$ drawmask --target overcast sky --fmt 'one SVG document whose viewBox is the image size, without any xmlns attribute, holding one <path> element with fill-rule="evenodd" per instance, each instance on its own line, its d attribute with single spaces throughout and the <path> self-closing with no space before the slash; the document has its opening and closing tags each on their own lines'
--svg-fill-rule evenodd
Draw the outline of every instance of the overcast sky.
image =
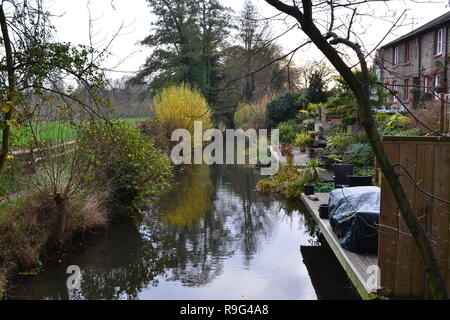
<svg viewBox="0 0 450 320">
<path fill-rule="evenodd" d="M 138 70 L 150 53 L 150 48 L 140 46 L 138 42 L 146 37 L 151 31 L 150 23 L 153 19 L 146 1 L 142 0 L 78 0 L 74 1 L 60 0 L 49 0 L 51 12 L 57 16 L 53 18 L 53 22 L 57 29 L 59 41 L 70 41 L 75 44 L 89 44 L 89 10 L 93 21 L 93 42 L 100 49 L 106 46 L 115 33 L 124 25 L 120 35 L 116 38 L 110 49 L 112 55 L 106 62 L 106 67 L 115 68 L 116 72 L 111 72 L 109 76 L 113 78 L 118 78 L 130 72 Z M 392 22 L 407 8 L 405 25 L 388 35 L 384 42 L 386 43 L 395 38 L 416 28 L 448 11 L 448 1 L 422 1 L 395 0 L 389 2 L 389 6 L 380 3 L 371 8 L 379 16 L 390 16 L 382 20 L 365 18 L 359 27 L 361 41 L 366 45 L 369 50 L 376 46 L 391 27 Z M 278 43 L 288 52 L 303 42 L 305 38 L 301 31 L 295 30 L 279 39 Z M 295 62 L 300 65 L 303 61 L 320 59 L 320 55 L 314 47 L 307 47 L 302 52 L 298 52 L 295 57 Z M 263 16 L 270 17 L 277 13 L 274 9 L 263 0 L 253 0 Z M 236 12 L 240 11 L 245 0 L 220 0 L 223 4 L 231 8 Z M 286 22 L 273 21 L 272 26 L 274 35 L 281 33 L 287 29 Z M 293 22 L 288 20 L 288 25 Z"/>
</svg>

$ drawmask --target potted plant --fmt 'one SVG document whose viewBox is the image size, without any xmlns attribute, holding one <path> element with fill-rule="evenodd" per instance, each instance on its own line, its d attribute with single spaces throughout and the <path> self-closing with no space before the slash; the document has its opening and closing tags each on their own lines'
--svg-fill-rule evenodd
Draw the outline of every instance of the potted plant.
<svg viewBox="0 0 450 320">
<path fill-rule="evenodd" d="M 293 146 L 290 144 L 285 144 L 281 146 L 281 154 L 285 157 L 286 157 L 288 165 L 293 163 L 293 156 L 292 152 L 293 150 Z"/>
<path fill-rule="evenodd" d="M 300 151 L 302 152 L 306 152 L 307 147 L 308 147 L 315 143 L 313 142 L 315 141 L 313 137 L 308 133 L 301 133 L 297 135 L 295 140 L 294 143 L 295 145 L 300 147 Z"/>
<path fill-rule="evenodd" d="M 325 172 L 326 170 L 325 169 L 321 167 L 321 163 L 319 159 L 310 159 L 312 160 L 308 160 L 303 168 L 298 171 L 302 174 L 303 174 L 307 181 L 312 182 L 317 181 L 321 172 Z"/>
</svg>

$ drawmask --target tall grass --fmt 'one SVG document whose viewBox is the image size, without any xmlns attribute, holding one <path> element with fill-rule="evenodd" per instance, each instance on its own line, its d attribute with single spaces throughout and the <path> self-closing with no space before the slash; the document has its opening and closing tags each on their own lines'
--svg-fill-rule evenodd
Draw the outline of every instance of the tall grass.
<svg viewBox="0 0 450 320">
<path fill-rule="evenodd" d="M 266 107 L 269 102 L 273 100 L 274 95 L 266 95 L 258 101 L 254 103 L 245 103 L 239 106 L 238 110 L 235 115 L 235 122 L 237 127 L 244 129 L 248 129 L 252 128 L 257 130 L 267 128 L 267 124 Z"/>
</svg>

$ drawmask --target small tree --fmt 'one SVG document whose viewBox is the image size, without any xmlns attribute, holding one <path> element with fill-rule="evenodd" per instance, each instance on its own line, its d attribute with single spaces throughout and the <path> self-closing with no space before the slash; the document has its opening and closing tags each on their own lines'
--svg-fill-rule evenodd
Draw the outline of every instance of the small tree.
<svg viewBox="0 0 450 320">
<path fill-rule="evenodd" d="M 2 35 L 0 42 L 4 47 L 0 61 L 0 102 L 1 108 L 0 127 L 1 133 L 0 174 L 3 169 L 7 160 L 10 145 L 11 131 L 12 124 L 21 124 L 36 116 L 36 105 L 40 105 L 43 101 L 36 101 L 37 98 L 52 99 L 59 97 L 58 107 L 74 111 L 78 107 L 97 114 L 95 107 L 103 104 L 95 88 L 105 85 L 105 79 L 102 71 L 97 64 L 106 52 L 97 53 L 93 48 L 82 46 L 75 47 L 68 43 L 53 42 L 54 30 L 49 21 L 50 13 L 44 10 L 43 0 L 36 0 L 26 1 L 12 0 L 0 2 L 0 24 Z M 90 95 L 90 104 L 85 103 L 81 97 L 77 96 L 77 92 L 63 85 L 66 79 L 77 85 Z"/>
<path fill-rule="evenodd" d="M 208 128 L 211 124 L 211 113 L 206 100 L 199 91 L 191 89 L 189 85 L 183 84 L 166 87 L 155 96 L 153 103 L 153 110 L 157 119 L 163 123 L 167 123 L 170 133 L 177 129 L 188 129 L 193 135 L 194 131 L 194 121 L 203 121 L 203 128 Z"/>
<path fill-rule="evenodd" d="M 333 111 L 333 112 L 344 116 L 343 124 L 351 125 L 355 123 L 359 120 L 358 111 L 358 102 L 351 88 L 344 78 L 341 77 L 336 80 L 337 86 L 335 93 L 329 100 L 328 105 Z M 370 81 L 370 90 L 371 94 L 370 99 L 370 108 L 379 108 L 387 104 L 389 94 L 385 91 L 383 87 L 377 84 L 378 79 L 375 73 L 371 72 L 369 73 Z M 362 74 L 359 70 L 353 73 L 358 79 L 362 79 Z"/>
</svg>

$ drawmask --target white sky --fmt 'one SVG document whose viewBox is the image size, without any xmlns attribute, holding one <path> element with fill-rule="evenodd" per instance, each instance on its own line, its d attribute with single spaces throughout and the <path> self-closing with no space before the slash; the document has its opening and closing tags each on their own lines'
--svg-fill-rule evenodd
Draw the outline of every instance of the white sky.
<svg viewBox="0 0 450 320">
<path fill-rule="evenodd" d="M 124 71 L 129 72 L 138 70 L 150 53 L 150 48 L 141 46 L 137 43 L 150 33 L 153 18 L 145 0 L 78 0 L 74 1 L 60 0 L 49 0 L 50 10 L 55 15 L 53 22 L 57 30 L 58 39 L 76 44 L 89 44 L 89 22 L 88 1 L 93 20 L 93 42 L 99 49 L 104 48 L 123 23 L 124 28 L 110 48 L 112 54 L 105 64 L 106 68 L 113 68 L 117 71 L 109 74 L 110 78 L 119 78 L 126 74 L 118 71 Z M 389 35 L 383 43 L 387 43 L 395 38 L 416 28 L 448 11 L 448 1 L 419 1 L 395 0 L 389 2 L 389 8 L 384 4 L 376 4 L 374 8 L 376 15 L 398 16 L 407 9 L 405 25 Z M 367 29 L 359 36 L 370 51 L 380 41 L 392 25 L 392 21 L 396 17 L 391 17 L 386 21 L 367 18 L 361 21 L 361 28 Z M 296 47 L 304 41 L 305 37 L 301 31 L 295 30 L 279 39 L 278 43 L 288 52 Z M 302 61 L 319 60 L 321 56 L 314 47 L 310 46 L 295 55 L 295 62 L 300 65 Z M 262 16 L 269 17 L 279 13 L 263 0 L 254 0 L 255 5 L 259 8 Z M 245 0 L 221 0 L 223 4 L 239 12 Z M 272 24 L 274 35 L 281 33 L 287 29 L 285 22 L 275 21 Z M 292 19 L 287 23 L 292 26 Z"/>
</svg>

